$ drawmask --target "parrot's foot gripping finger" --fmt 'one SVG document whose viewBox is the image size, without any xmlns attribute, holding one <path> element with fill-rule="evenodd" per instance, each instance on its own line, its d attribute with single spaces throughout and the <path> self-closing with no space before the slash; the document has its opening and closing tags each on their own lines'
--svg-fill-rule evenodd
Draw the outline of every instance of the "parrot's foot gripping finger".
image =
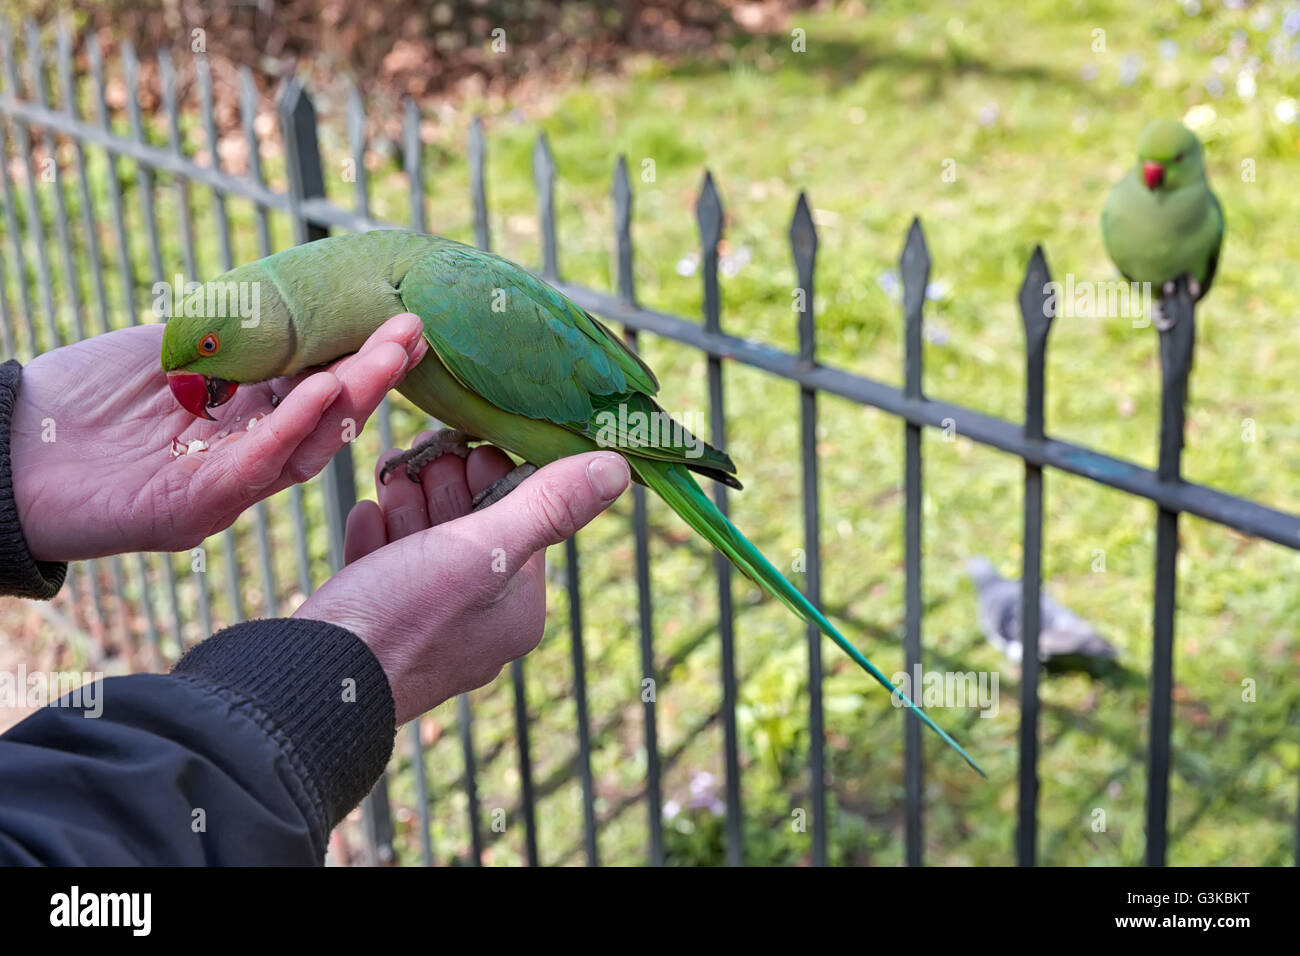
<svg viewBox="0 0 1300 956">
<path fill-rule="evenodd" d="M 455 429 L 446 428 L 436 432 L 427 440 L 395 456 L 384 464 L 379 476 L 380 483 L 385 484 L 389 475 L 404 464 L 409 479 L 419 484 L 419 472 L 428 464 L 446 454 L 454 454 L 465 459 L 469 453 L 468 443 L 477 440 L 465 432 Z"/>
<path fill-rule="evenodd" d="M 1188 279 L 1188 290 L 1193 301 L 1199 300 L 1201 293 L 1201 287 L 1199 282 L 1196 278 L 1189 276 Z"/>
<path fill-rule="evenodd" d="M 488 507 L 505 497 L 538 469 L 527 462 L 518 466 L 501 478 L 484 488 L 472 499 L 471 511 L 478 511 Z"/>
</svg>

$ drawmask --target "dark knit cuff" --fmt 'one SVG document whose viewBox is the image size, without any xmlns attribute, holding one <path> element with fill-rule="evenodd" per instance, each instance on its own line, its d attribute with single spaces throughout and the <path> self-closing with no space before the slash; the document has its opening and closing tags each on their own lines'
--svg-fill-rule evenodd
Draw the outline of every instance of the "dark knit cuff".
<svg viewBox="0 0 1300 956">
<path fill-rule="evenodd" d="M 66 562 L 34 561 L 19 520 L 13 486 L 10 447 L 11 420 L 20 382 L 21 366 L 16 359 L 0 364 L 0 594 L 39 599 L 51 599 L 62 586 L 67 570 Z"/>
<path fill-rule="evenodd" d="M 189 651 L 173 668 L 173 675 L 199 679 L 236 692 L 252 701 L 289 742 L 291 764 L 302 768 L 306 788 L 318 810 L 326 834 L 373 788 L 391 756 L 396 731 L 394 699 L 386 676 L 371 650 L 352 632 L 327 622 L 293 618 L 252 621 L 226 628 Z"/>
</svg>

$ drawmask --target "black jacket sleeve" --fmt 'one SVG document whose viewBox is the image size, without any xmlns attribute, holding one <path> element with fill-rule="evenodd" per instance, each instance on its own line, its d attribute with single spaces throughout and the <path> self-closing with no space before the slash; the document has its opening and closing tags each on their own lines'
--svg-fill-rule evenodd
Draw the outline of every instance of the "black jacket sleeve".
<svg viewBox="0 0 1300 956">
<path fill-rule="evenodd" d="M 228 628 L 192 649 L 168 675 L 139 675 L 101 679 L 39 711 L 0 736 L 0 863 L 93 864 L 321 864 L 330 830 L 364 797 L 382 772 L 391 753 L 395 731 L 395 706 L 385 674 L 368 647 L 348 630 L 323 622 L 295 618 L 248 622 Z M 9 459 L 9 416 L 17 386 L 17 362 L 0 365 L 0 593 L 49 598 L 60 587 L 66 566 L 32 562 L 14 507 Z"/>
<path fill-rule="evenodd" d="M 12 414 L 19 387 L 21 366 L 15 359 L 0 364 L 0 594 L 49 600 L 62 586 L 67 570 L 66 562 L 37 562 L 32 558 L 20 523 L 14 498 L 10 452 L 10 438 Z"/>
</svg>

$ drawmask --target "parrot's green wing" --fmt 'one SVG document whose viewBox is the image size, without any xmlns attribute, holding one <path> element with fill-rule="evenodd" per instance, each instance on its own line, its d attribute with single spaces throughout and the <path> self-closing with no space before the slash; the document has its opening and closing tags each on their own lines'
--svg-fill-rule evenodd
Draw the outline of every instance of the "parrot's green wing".
<svg viewBox="0 0 1300 956">
<path fill-rule="evenodd" d="M 505 411 L 549 422 L 631 453 L 660 460 L 678 462 L 738 487 L 730 457 L 698 440 L 685 429 L 636 430 L 637 414 L 667 416 L 653 399 L 660 386 L 650 369 L 602 323 L 525 270 L 504 259 L 468 246 L 447 242 L 434 248 L 408 271 L 398 288 L 404 304 L 424 320 L 426 338 L 452 375 L 465 386 Z"/>
<path fill-rule="evenodd" d="M 1103 243 L 1108 255 L 1123 277 L 1130 282 L 1139 281 L 1128 269 L 1119 246 L 1119 231 L 1122 227 L 1123 211 L 1124 205 L 1120 198 L 1129 190 L 1129 176 L 1124 176 L 1111 190 L 1103 207 L 1100 221 Z"/>
<path fill-rule="evenodd" d="M 1217 271 L 1225 230 L 1226 222 L 1221 205 L 1216 195 L 1210 190 L 1210 200 L 1212 204 L 1214 215 L 1217 220 L 1217 232 L 1205 270 L 1205 276 L 1201 283 L 1200 295 L 1198 301 L 1207 294 L 1214 280 Z"/>
<path fill-rule="evenodd" d="M 563 424 L 586 422 L 594 412 L 593 399 L 637 391 L 654 396 L 659 386 L 652 372 L 601 323 L 521 268 L 498 257 L 467 246 L 449 243 L 430 252 L 411 268 L 398 288 L 404 302 L 423 318 L 430 342 L 456 378 L 506 411 Z"/>
</svg>

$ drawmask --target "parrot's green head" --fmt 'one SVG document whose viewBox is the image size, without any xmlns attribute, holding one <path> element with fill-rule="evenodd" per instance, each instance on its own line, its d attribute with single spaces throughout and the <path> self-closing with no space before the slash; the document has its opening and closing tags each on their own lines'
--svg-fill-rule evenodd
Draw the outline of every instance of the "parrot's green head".
<svg viewBox="0 0 1300 956">
<path fill-rule="evenodd" d="M 1205 178 L 1201 143 L 1193 133 L 1179 122 L 1172 120 L 1158 120 L 1149 124 L 1140 135 L 1138 146 L 1138 173 L 1148 189 L 1154 192 L 1172 191 L 1200 182 Z"/>
<path fill-rule="evenodd" d="M 182 290 L 160 282 L 153 287 L 155 312 L 168 316 L 162 340 L 161 364 L 177 402 L 196 416 L 213 419 L 208 410 L 230 401 L 239 384 L 263 381 L 282 374 L 296 350 L 292 323 L 275 286 L 258 262 L 240 267 L 202 285 L 190 283 Z"/>
</svg>

